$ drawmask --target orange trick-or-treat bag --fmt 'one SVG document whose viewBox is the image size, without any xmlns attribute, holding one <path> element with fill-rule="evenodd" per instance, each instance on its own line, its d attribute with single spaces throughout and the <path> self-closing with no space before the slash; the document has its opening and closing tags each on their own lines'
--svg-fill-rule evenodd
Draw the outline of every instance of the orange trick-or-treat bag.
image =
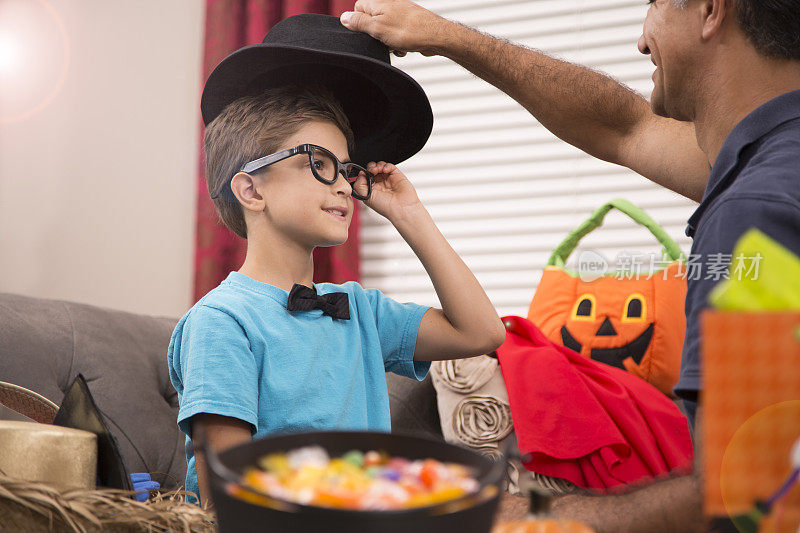
<svg viewBox="0 0 800 533">
<path fill-rule="evenodd" d="M 669 396 L 677 380 L 685 331 L 684 303 L 686 288 L 684 256 L 676 243 L 644 211 L 625 200 L 615 199 L 599 208 L 555 249 L 550 258 L 529 308 L 528 319 L 538 326 L 551 341 L 561 344 L 589 358 L 624 369 L 644 379 Z M 595 276 L 591 279 L 565 268 L 566 261 L 581 239 L 601 225 L 605 216 L 612 208 L 616 208 L 649 230 L 664 247 L 665 256 L 671 261 L 663 270 L 647 273 L 617 273 Z"/>
</svg>

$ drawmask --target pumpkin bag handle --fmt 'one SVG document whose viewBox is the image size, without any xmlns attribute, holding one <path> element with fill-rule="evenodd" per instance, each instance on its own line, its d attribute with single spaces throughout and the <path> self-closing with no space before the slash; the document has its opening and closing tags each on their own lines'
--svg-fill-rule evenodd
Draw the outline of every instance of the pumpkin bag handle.
<svg viewBox="0 0 800 533">
<path fill-rule="evenodd" d="M 589 218 L 569 234 L 554 250 L 548 261 L 547 266 L 555 266 L 564 268 L 567 259 L 574 250 L 581 239 L 595 229 L 601 226 L 605 217 L 613 207 L 625 214 L 633 220 L 648 229 L 663 246 L 667 256 L 672 260 L 685 260 L 685 256 L 675 241 L 668 235 L 664 229 L 640 208 L 625 199 L 618 198 L 610 201 L 594 211 Z"/>
</svg>

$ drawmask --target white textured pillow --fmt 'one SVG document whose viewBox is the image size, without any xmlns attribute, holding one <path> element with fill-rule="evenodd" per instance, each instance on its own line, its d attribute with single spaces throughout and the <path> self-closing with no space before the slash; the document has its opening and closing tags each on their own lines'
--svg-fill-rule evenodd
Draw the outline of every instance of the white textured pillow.
<svg viewBox="0 0 800 533">
<path fill-rule="evenodd" d="M 437 394 L 437 402 L 443 436 L 447 442 L 467 447 L 486 455 L 501 457 L 504 453 L 518 454 L 507 392 L 497 359 L 483 355 L 476 357 L 432 362 L 431 368 L 432 381 Z M 509 460 L 509 483 L 507 490 L 512 494 L 520 492 L 519 474 L 528 474 L 533 483 L 555 494 L 564 494 L 572 491 L 574 485 L 564 480 L 552 478 L 527 471 L 517 459 Z M 522 486 L 528 486 L 524 480 Z"/>
<path fill-rule="evenodd" d="M 433 362 L 431 369 L 434 386 L 437 392 L 437 401 L 444 438 L 449 442 L 465 445 L 486 454 L 500 455 L 499 445 L 513 431 L 513 427 L 506 389 L 496 359 L 486 356 L 477 356 L 472 358 Z"/>
</svg>

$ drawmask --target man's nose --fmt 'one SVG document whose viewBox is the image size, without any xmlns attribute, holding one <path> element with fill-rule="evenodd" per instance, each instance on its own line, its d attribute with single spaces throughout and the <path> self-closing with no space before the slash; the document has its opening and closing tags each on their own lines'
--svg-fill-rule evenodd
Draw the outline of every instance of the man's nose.
<svg viewBox="0 0 800 533">
<path fill-rule="evenodd" d="M 637 45 L 638 45 L 638 49 L 642 54 L 649 55 L 650 53 L 649 47 L 647 46 L 644 34 L 642 34 L 639 38 Z"/>
</svg>

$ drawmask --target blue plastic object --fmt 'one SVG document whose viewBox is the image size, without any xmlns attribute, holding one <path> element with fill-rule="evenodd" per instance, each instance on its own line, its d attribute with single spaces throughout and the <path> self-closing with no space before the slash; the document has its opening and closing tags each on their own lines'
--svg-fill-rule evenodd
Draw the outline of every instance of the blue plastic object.
<svg viewBox="0 0 800 533">
<path fill-rule="evenodd" d="M 149 491 L 160 489 L 160 485 L 158 482 L 152 481 L 151 477 L 149 473 L 132 473 L 130 476 L 133 484 L 133 488 L 136 493 L 136 499 L 141 502 L 146 502 L 149 498 Z"/>
</svg>

